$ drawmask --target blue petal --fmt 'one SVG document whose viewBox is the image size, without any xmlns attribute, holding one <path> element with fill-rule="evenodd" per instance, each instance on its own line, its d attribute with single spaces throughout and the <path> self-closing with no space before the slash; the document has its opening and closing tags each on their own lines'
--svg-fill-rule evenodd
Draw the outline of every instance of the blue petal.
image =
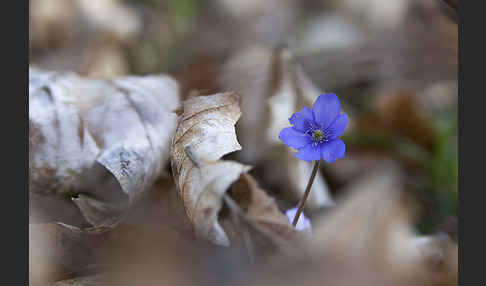
<svg viewBox="0 0 486 286">
<path fill-rule="evenodd" d="M 282 129 L 279 135 L 279 139 L 281 139 L 287 146 L 298 149 L 299 148 L 303 147 L 309 144 L 312 140 L 309 135 L 303 133 L 292 127 L 287 127 L 283 129 Z"/>
<path fill-rule="evenodd" d="M 348 118 L 346 114 L 341 114 L 336 117 L 336 119 L 331 124 L 328 128 L 328 132 L 329 131 L 331 135 L 330 139 L 332 140 L 335 139 L 343 134 L 346 126 L 348 122 Z"/>
<path fill-rule="evenodd" d="M 310 220 L 307 218 L 304 212 L 302 212 L 297 223 L 296 227 L 295 227 L 297 231 L 304 231 L 310 233 L 312 228 Z M 288 209 L 285 213 L 288 219 L 289 223 L 292 223 L 296 215 L 298 208 L 296 207 L 292 207 L 294 208 Z"/>
<path fill-rule="evenodd" d="M 339 139 L 337 139 L 321 145 L 321 152 L 322 156 L 326 162 L 331 163 L 336 162 L 337 159 L 341 159 L 344 158 L 345 154 L 345 145 L 343 141 Z"/>
<path fill-rule="evenodd" d="M 340 103 L 338 97 L 333 93 L 329 93 L 327 94 L 321 94 L 316 100 L 313 106 L 313 112 L 315 121 L 320 124 L 323 129 L 327 128 L 335 119 L 339 115 L 340 111 Z"/>
<path fill-rule="evenodd" d="M 307 126 L 306 121 L 313 121 L 313 114 L 311 109 L 307 106 L 306 106 L 299 112 L 294 113 L 289 119 L 289 122 L 297 129 L 304 132 L 307 130 Z"/>
<path fill-rule="evenodd" d="M 302 160 L 309 161 L 307 162 L 319 160 L 321 159 L 321 151 L 319 146 L 314 146 L 314 144 L 309 144 L 304 147 L 300 148 L 298 153 L 296 153 L 296 157 Z"/>
</svg>

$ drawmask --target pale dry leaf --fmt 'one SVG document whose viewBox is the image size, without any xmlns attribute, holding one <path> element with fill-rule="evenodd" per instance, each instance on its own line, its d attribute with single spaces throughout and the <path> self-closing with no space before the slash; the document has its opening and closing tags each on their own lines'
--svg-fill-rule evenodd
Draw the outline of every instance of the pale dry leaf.
<svg viewBox="0 0 486 286">
<path fill-rule="evenodd" d="M 239 104 L 239 96 L 235 93 L 230 92 L 213 95 L 194 97 L 182 102 L 182 109 L 175 134 L 172 140 L 171 151 L 171 161 L 173 177 L 188 216 L 194 227 L 197 235 L 218 244 L 229 245 L 229 239 L 218 221 L 218 214 L 222 205 L 222 196 L 234 181 L 238 179 L 241 173 L 248 171 L 250 167 L 237 162 L 219 159 L 224 155 L 242 149 L 237 140 L 234 126 L 241 114 Z"/>
<path fill-rule="evenodd" d="M 348 269 L 347 273 L 353 273 L 354 278 L 344 275 L 335 277 L 331 285 L 349 285 L 358 280 L 365 285 L 389 285 L 391 281 L 400 281 L 401 285 L 457 285 L 457 245 L 449 238 L 445 239 L 441 236 L 423 236 L 414 232 L 415 203 L 405 194 L 401 188 L 404 178 L 399 167 L 391 162 L 386 162 L 379 168 L 370 172 L 354 182 L 344 191 L 348 196 L 336 204 L 338 206 L 317 223 L 314 224 L 314 238 L 309 244 L 308 252 L 313 253 L 314 258 L 332 265 L 328 258 L 338 259 Z"/>
<path fill-rule="evenodd" d="M 386 161 L 379 169 L 370 171 L 355 181 L 341 192 L 346 197 L 341 197 L 335 208 L 321 218 L 315 218 L 319 223 L 314 223 L 313 228 L 315 247 L 325 248 L 329 246 L 331 251 L 341 252 L 362 257 L 364 251 L 375 252 L 374 247 L 382 249 L 386 247 L 389 240 L 389 235 L 396 230 L 405 230 L 410 231 L 410 214 L 403 204 L 400 189 L 402 177 L 401 171 L 397 165 L 390 161 Z"/>
<path fill-rule="evenodd" d="M 264 265 L 250 285 L 334 285 L 338 286 L 353 285 L 438 285 L 457 285 L 457 244 L 444 235 L 420 236 L 413 231 L 414 205 L 400 188 L 402 184 L 402 173 L 398 167 L 387 163 L 357 180 L 344 191 L 346 197 L 337 200 L 336 206 L 324 215 L 313 217 L 313 235 L 301 247 L 272 258 L 273 264 Z"/>
<path fill-rule="evenodd" d="M 242 118 L 238 125 L 238 131 L 242 136 L 243 150 L 238 155 L 242 161 L 256 164 L 262 162 L 266 170 L 272 170 L 265 173 L 267 181 L 280 187 L 280 189 L 290 194 L 296 201 L 302 196 L 312 170 L 312 165 L 296 158 L 292 149 L 287 147 L 278 137 L 280 130 L 290 125 L 288 119 L 293 113 L 301 110 L 305 105 L 311 106 L 320 93 L 319 88 L 314 85 L 307 76 L 300 65 L 296 63 L 288 49 L 271 49 L 265 46 L 255 46 L 245 48 L 229 60 L 223 68 L 220 79 L 221 83 L 225 88 L 238 91 L 242 96 Z M 314 182 L 306 207 L 313 208 L 333 205 L 333 201 L 326 182 L 319 172 Z"/>
<path fill-rule="evenodd" d="M 31 68 L 29 72 L 29 191 L 31 195 L 31 214 L 43 216 L 48 220 L 55 220 L 68 223 L 55 206 L 43 205 L 43 201 L 55 201 L 51 197 L 59 197 L 66 207 L 66 213 L 76 213 L 72 209 L 78 206 L 88 222 L 96 226 L 113 224 L 114 217 L 107 214 L 124 209 L 141 194 L 148 190 L 162 172 L 168 161 L 170 139 L 175 129 L 177 115 L 171 111 L 176 108 L 179 100 L 178 85 L 171 77 L 163 75 L 138 77 L 123 77 L 110 81 L 83 78 L 73 73 L 49 72 Z M 50 211 L 58 212 L 49 218 Z M 74 197 L 75 204 L 69 201 L 70 197 Z"/>
</svg>

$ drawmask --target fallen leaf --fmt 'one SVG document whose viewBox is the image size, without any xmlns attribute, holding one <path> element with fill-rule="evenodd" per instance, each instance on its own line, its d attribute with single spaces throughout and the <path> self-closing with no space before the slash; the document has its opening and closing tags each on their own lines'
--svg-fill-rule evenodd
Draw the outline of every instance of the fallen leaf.
<svg viewBox="0 0 486 286">
<path fill-rule="evenodd" d="M 333 264 L 333 260 L 337 262 L 336 267 L 340 267 L 341 273 L 354 273 L 350 276 L 344 275 L 340 277 L 330 278 L 333 285 L 345 285 L 356 284 L 351 281 L 360 281 L 360 285 L 388 285 L 393 281 L 400 281 L 400 285 L 457 285 L 457 245 L 452 239 L 439 235 L 426 236 L 417 234 L 414 229 L 414 223 L 417 208 L 414 200 L 404 192 L 402 188 L 404 179 L 403 172 L 397 164 L 387 161 L 375 170 L 369 172 L 343 190 L 345 195 L 337 204 L 336 208 L 332 210 L 321 219 L 319 223 L 314 223 L 314 238 L 308 245 L 308 251 L 327 265 Z M 334 270 L 330 269 L 329 275 Z"/>
<path fill-rule="evenodd" d="M 111 226 L 130 204 L 151 187 L 168 162 L 170 139 L 175 129 L 177 117 L 172 111 L 178 104 L 178 85 L 171 77 L 163 75 L 139 77 L 135 76 L 118 78 L 110 81 L 83 78 L 73 73 L 51 72 L 30 68 L 29 75 L 29 191 L 31 195 L 31 218 L 40 217 L 45 221 L 55 220 L 79 225 L 80 221 L 75 214 L 78 207 L 87 222 L 95 226 Z M 62 213 L 70 214 L 69 218 Z M 62 208 L 57 208 L 57 202 Z"/>
<path fill-rule="evenodd" d="M 239 178 L 231 187 L 227 194 L 232 198 L 243 214 L 239 214 L 230 208 L 228 209 L 229 213 L 221 214 L 224 228 L 230 238 L 231 241 L 243 239 L 243 244 L 247 244 L 246 248 L 251 249 L 261 255 L 262 253 L 271 251 L 280 250 L 295 246 L 298 242 L 302 242 L 307 238 L 305 234 L 297 231 L 289 222 L 287 218 L 279 209 L 274 199 L 258 186 L 257 182 L 248 174 L 242 173 Z M 245 237 L 240 233 L 247 231 L 250 237 L 249 241 L 244 241 Z M 230 215 L 241 215 L 245 218 L 230 219 Z"/>
<path fill-rule="evenodd" d="M 239 96 L 235 93 L 231 92 L 190 98 L 182 102 L 182 108 L 175 134 L 172 140 L 171 151 L 171 162 L 173 177 L 188 216 L 194 226 L 197 236 L 205 238 L 217 244 L 229 245 L 229 239 L 218 221 L 218 213 L 222 205 L 222 196 L 234 181 L 238 179 L 241 173 L 248 171 L 250 167 L 234 161 L 220 160 L 221 156 L 242 149 L 237 140 L 234 126 L 241 114 L 239 106 Z"/>
<path fill-rule="evenodd" d="M 272 263 L 262 264 L 259 272 L 252 275 L 255 279 L 245 284 L 260 285 L 295 285 L 299 283 L 305 285 L 453 285 L 457 285 L 457 244 L 445 235 L 421 236 L 413 231 L 414 204 L 400 188 L 402 184 L 402 172 L 397 165 L 387 163 L 369 172 L 340 192 L 346 195 L 337 199 L 335 207 L 326 213 L 314 218 L 312 237 L 298 248 L 279 254 L 271 259 Z"/>
<path fill-rule="evenodd" d="M 425 115 L 422 111 L 417 98 L 412 92 L 404 91 L 385 93 L 376 98 L 373 113 L 364 115 L 358 118 L 356 129 L 362 132 L 385 132 L 390 135 L 399 136 L 410 140 L 429 151 L 433 150 L 435 142 L 434 127 L 430 116 Z"/>
</svg>

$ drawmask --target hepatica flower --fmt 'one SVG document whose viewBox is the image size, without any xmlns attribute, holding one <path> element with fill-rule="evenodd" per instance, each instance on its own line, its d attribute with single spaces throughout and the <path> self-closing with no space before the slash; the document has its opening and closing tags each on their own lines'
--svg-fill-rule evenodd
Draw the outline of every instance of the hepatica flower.
<svg viewBox="0 0 486 286">
<path fill-rule="evenodd" d="M 278 137 L 288 146 L 297 149 L 296 157 L 306 161 L 318 161 L 322 158 L 329 163 L 335 162 L 338 159 L 344 158 L 345 154 L 345 145 L 343 141 L 337 137 L 342 136 L 348 121 L 348 117 L 344 114 L 340 114 L 340 103 L 338 97 L 332 92 L 327 94 L 321 94 L 314 103 L 312 109 L 306 106 L 299 112 L 294 113 L 290 118 L 289 121 L 293 126 L 282 129 Z"/>
<path fill-rule="evenodd" d="M 296 225 L 296 230 L 311 233 L 312 228 L 310 220 L 306 217 L 304 213 L 302 213 L 302 217 L 301 218 Z M 289 209 L 286 211 L 286 215 L 290 223 L 292 223 L 296 215 L 298 209 L 299 208 L 296 207 Z"/>
</svg>

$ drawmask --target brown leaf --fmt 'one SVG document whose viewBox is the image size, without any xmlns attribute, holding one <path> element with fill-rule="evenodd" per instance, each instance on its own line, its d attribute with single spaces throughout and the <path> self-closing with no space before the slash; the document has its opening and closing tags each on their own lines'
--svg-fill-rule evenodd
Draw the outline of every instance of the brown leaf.
<svg viewBox="0 0 486 286">
<path fill-rule="evenodd" d="M 382 130 L 410 139 L 428 150 L 432 150 L 434 146 L 434 130 L 430 119 L 421 112 L 418 102 L 412 92 L 401 91 L 403 92 L 388 93 L 381 95 L 377 100 L 374 114 L 360 118 L 356 129 L 364 132 Z"/>
<path fill-rule="evenodd" d="M 231 184 L 239 178 L 240 174 L 248 171 L 250 167 L 233 161 L 219 160 L 223 155 L 242 149 L 237 140 L 234 126 L 240 116 L 239 97 L 236 93 L 231 92 L 190 98 L 182 103 L 183 112 L 179 119 L 176 131 L 172 140 L 171 151 L 171 163 L 174 180 L 188 216 L 194 226 L 197 236 L 205 238 L 217 244 L 228 245 L 230 241 L 218 221 L 218 213 L 222 205 L 222 196 Z"/>
<path fill-rule="evenodd" d="M 239 232 L 247 230 L 250 234 L 252 240 L 242 243 L 251 243 L 251 249 L 258 249 L 259 254 L 266 251 L 273 250 L 281 250 L 293 246 L 298 242 L 302 242 L 306 238 L 304 233 L 299 232 L 289 223 L 288 219 L 279 209 L 274 199 L 268 195 L 265 191 L 259 188 L 257 182 L 248 174 L 242 173 L 239 178 L 231 187 L 228 194 L 242 210 L 243 214 L 248 221 L 236 223 L 230 223 L 226 222 L 224 225 L 225 229 L 229 234 L 231 240 L 237 240 Z M 230 208 L 229 211 L 235 211 Z M 226 220 L 228 219 L 226 214 Z"/>
</svg>

